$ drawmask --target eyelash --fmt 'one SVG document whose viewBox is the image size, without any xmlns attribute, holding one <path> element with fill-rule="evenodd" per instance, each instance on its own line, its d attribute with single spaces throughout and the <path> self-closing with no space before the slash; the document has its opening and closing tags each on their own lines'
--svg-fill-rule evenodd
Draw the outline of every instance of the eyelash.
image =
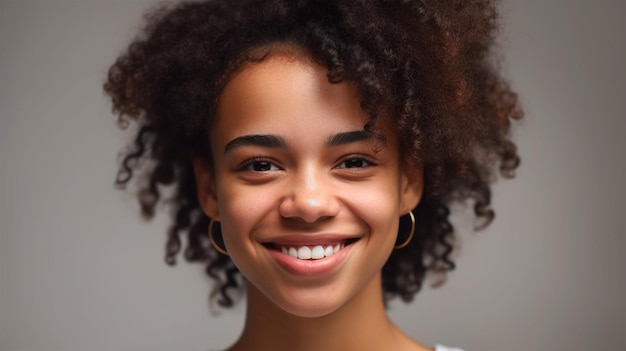
<svg viewBox="0 0 626 351">
<path fill-rule="evenodd" d="M 350 155 L 346 157 L 344 157 L 340 163 L 336 166 L 333 168 L 342 169 L 349 169 L 356 168 L 358 169 L 371 167 L 377 165 L 371 158 L 364 155 L 361 155 L 358 154 L 354 155 Z M 349 161 L 356 161 L 354 160 L 362 161 L 366 163 L 365 165 L 358 167 L 338 167 L 341 165 Z"/>
<path fill-rule="evenodd" d="M 254 157 L 244 161 L 236 168 L 241 171 L 265 172 L 270 171 L 281 170 L 282 168 L 277 165 L 275 161 L 269 158 L 263 157 Z M 360 169 L 365 168 L 372 167 L 377 165 L 371 158 L 366 156 L 356 154 L 358 155 L 350 155 L 344 158 L 333 168 L 338 169 Z M 249 169 L 257 163 L 268 163 L 270 168 L 271 169 L 266 170 L 259 170 Z M 363 161 L 365 164 L 361 166 L 354 167 L 340 166 L 350 161 Z M 272 167 L 277 169 L 272 169 Z"/>
<path fill-rule="evenodd" d="M 254 157 L 244 161 L 238 168 L 239 171 L 241 171 L 266 172 L 264 171 L 256 171 L 253 169 L 248 169 L 256 163 L 267 163 L 271 166 L 269 167 L 274 167 L 278 169 L 281 169 L 273 160 L 265 157 Z M 268 170 L 266 171 L 272 171 L 272 169 Z"/>
</svg>

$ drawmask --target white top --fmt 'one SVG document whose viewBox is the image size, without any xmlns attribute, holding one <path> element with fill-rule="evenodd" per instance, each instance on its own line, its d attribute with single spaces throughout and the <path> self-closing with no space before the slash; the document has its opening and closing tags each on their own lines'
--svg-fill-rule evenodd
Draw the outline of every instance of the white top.
<svg viewBox="0 0 626 351">
<path fill-rule="evenodd" d="M 452 348 L 440 345 L 435 345 L 435 351 L 463 351 L 462 349 L 456 348 Z"/>
<path fill-rule="evenodd" d="M 452 348 L 440 345 L 435 345 L 435 351 L 464 351 L 464 350 L 457 348 Z"/>
</svg>

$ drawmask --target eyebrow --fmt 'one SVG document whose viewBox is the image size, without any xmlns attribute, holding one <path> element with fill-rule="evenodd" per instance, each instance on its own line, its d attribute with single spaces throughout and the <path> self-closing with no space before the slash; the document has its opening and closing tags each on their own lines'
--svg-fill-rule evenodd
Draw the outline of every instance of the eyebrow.
<svg viewBox="0 0 626 351">
<path fill-rule="evenodd" d="M 327 142 L 327 146 L 334 147 L 343 145 L 362 141 L 374 138 L 371 132 L 363 131 L 351 131 L 349 132 L 345 132 L 334 135 L 329 138 Z"/>
<path fill-rule="evenodd" d="M 275 148 L 282 148 L 286 147 L 286 143 L 284 139 L 280 137 L 272 135 L 245 135 L 236 138 L 227 143 L 225 147 L 224 154 L 235 148 L 241 146 L 255 146 Z"/>
<path fill-rule="evenodd" d="M 235 148 L 242 146 L 254 146 L 274 148 L 287 148 L 287 143 L 283 138 L 273 135 L 245 135 L 236 138 L 227 143 L 224 150 L 225 154 Z M 373 138 L 372 133 L 364 131 L 352 131 L 348 132 L 339 133 L 330 137 L 327 142 L 327 147 L 334 147 L 371 139 Z"/>
</svg>

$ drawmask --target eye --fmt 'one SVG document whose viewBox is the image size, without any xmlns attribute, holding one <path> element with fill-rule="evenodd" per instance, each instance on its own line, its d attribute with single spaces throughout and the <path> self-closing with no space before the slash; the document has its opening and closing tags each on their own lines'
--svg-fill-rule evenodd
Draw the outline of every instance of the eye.
<svg viewBox="0 0 626 351">
<path fill-rule="evenodd" d="M 362 168 L 371 166 L 375 165 L 373 163 L 369 161 L 362 157 L 353 157 L 346 159 L 339 164 L 336 168 Z"/>
<path fill-rule="evenodd" d="M 275 171 L 281 169 L 270 161 L 265 159 L 250 159 L 242 164 L 239 169 L 245 171 L 262 172 Z"/>
</svg>

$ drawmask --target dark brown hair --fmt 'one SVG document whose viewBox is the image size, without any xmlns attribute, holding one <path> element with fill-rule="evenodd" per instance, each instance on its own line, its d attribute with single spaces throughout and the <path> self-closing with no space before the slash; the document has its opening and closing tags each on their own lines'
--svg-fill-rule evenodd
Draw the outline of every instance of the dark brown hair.
<svg viewBox="0 0 626 351">
<path fill-rule="evenodd" d="M 470 202 L 482 228 L 495 217 L 490 205 L 490 186 L 497 169 L 506 177 L 512 176 L 519 163 L 516 147 L 510 139 L 510 121 L 523 117 L 515 95 L 496 71 L 490 50 L 493 45 L 497 19 L 494 2 L 485 0 L 334 0 L 274 0 L 216 1 L 185 3 L 159 9 L 147 16 L 147 27 L 110 69 L 104 89 L 110 95 L 121 127 L 137 122 L 138 130 L 133 143 L 123 157 L 116 183 L 123 188 L 134 176 L 139 176 L 139 201 L 143 215 L 151 219 L 167 185 L 172 187 L 172 196 L 163 202 L 173 210 L 173 223 L 167 232 L 166 261 L 172 265 L 182 247 L 181 238 L 185 237 L 184 257 L 189 261 L 206 263 L 206 273 L 215 280 L 218 302 L 225 307 L 234 304 L 229 289 L 241 288 L 239 272 L 227 256 L 218 254 L 210 245 L 207 235 L 208 220 L 199 206 L 191 160 L 196 157 L 211 159 L 207 131 L 215 115 L 217 101 L 229 77 L 246 61 L 260 59 L 252 53 L 275 44 L 286 44 L 303 51 L 313 60 L 327 68 L 329 82 L 352 81 L 358 87 L 362 108 L 372 117 L 365 129 L 375 126 L 380 113 L 389 115 L 398 133 L 402 157 L 405 162 L 422 165 L 424 170 L 424 196 L 414 211 L 417 223 L 416 235 L 407 247 L 393 252 L 383 269 L 383 287 L 386 300 L 397 295 L 409 302 L 419 290 L 427 272 L 445 272 L 455 268 L 451 256 L 455 234 L 449 219 L 449 206 L 453 201 Z"/>
</svg>

